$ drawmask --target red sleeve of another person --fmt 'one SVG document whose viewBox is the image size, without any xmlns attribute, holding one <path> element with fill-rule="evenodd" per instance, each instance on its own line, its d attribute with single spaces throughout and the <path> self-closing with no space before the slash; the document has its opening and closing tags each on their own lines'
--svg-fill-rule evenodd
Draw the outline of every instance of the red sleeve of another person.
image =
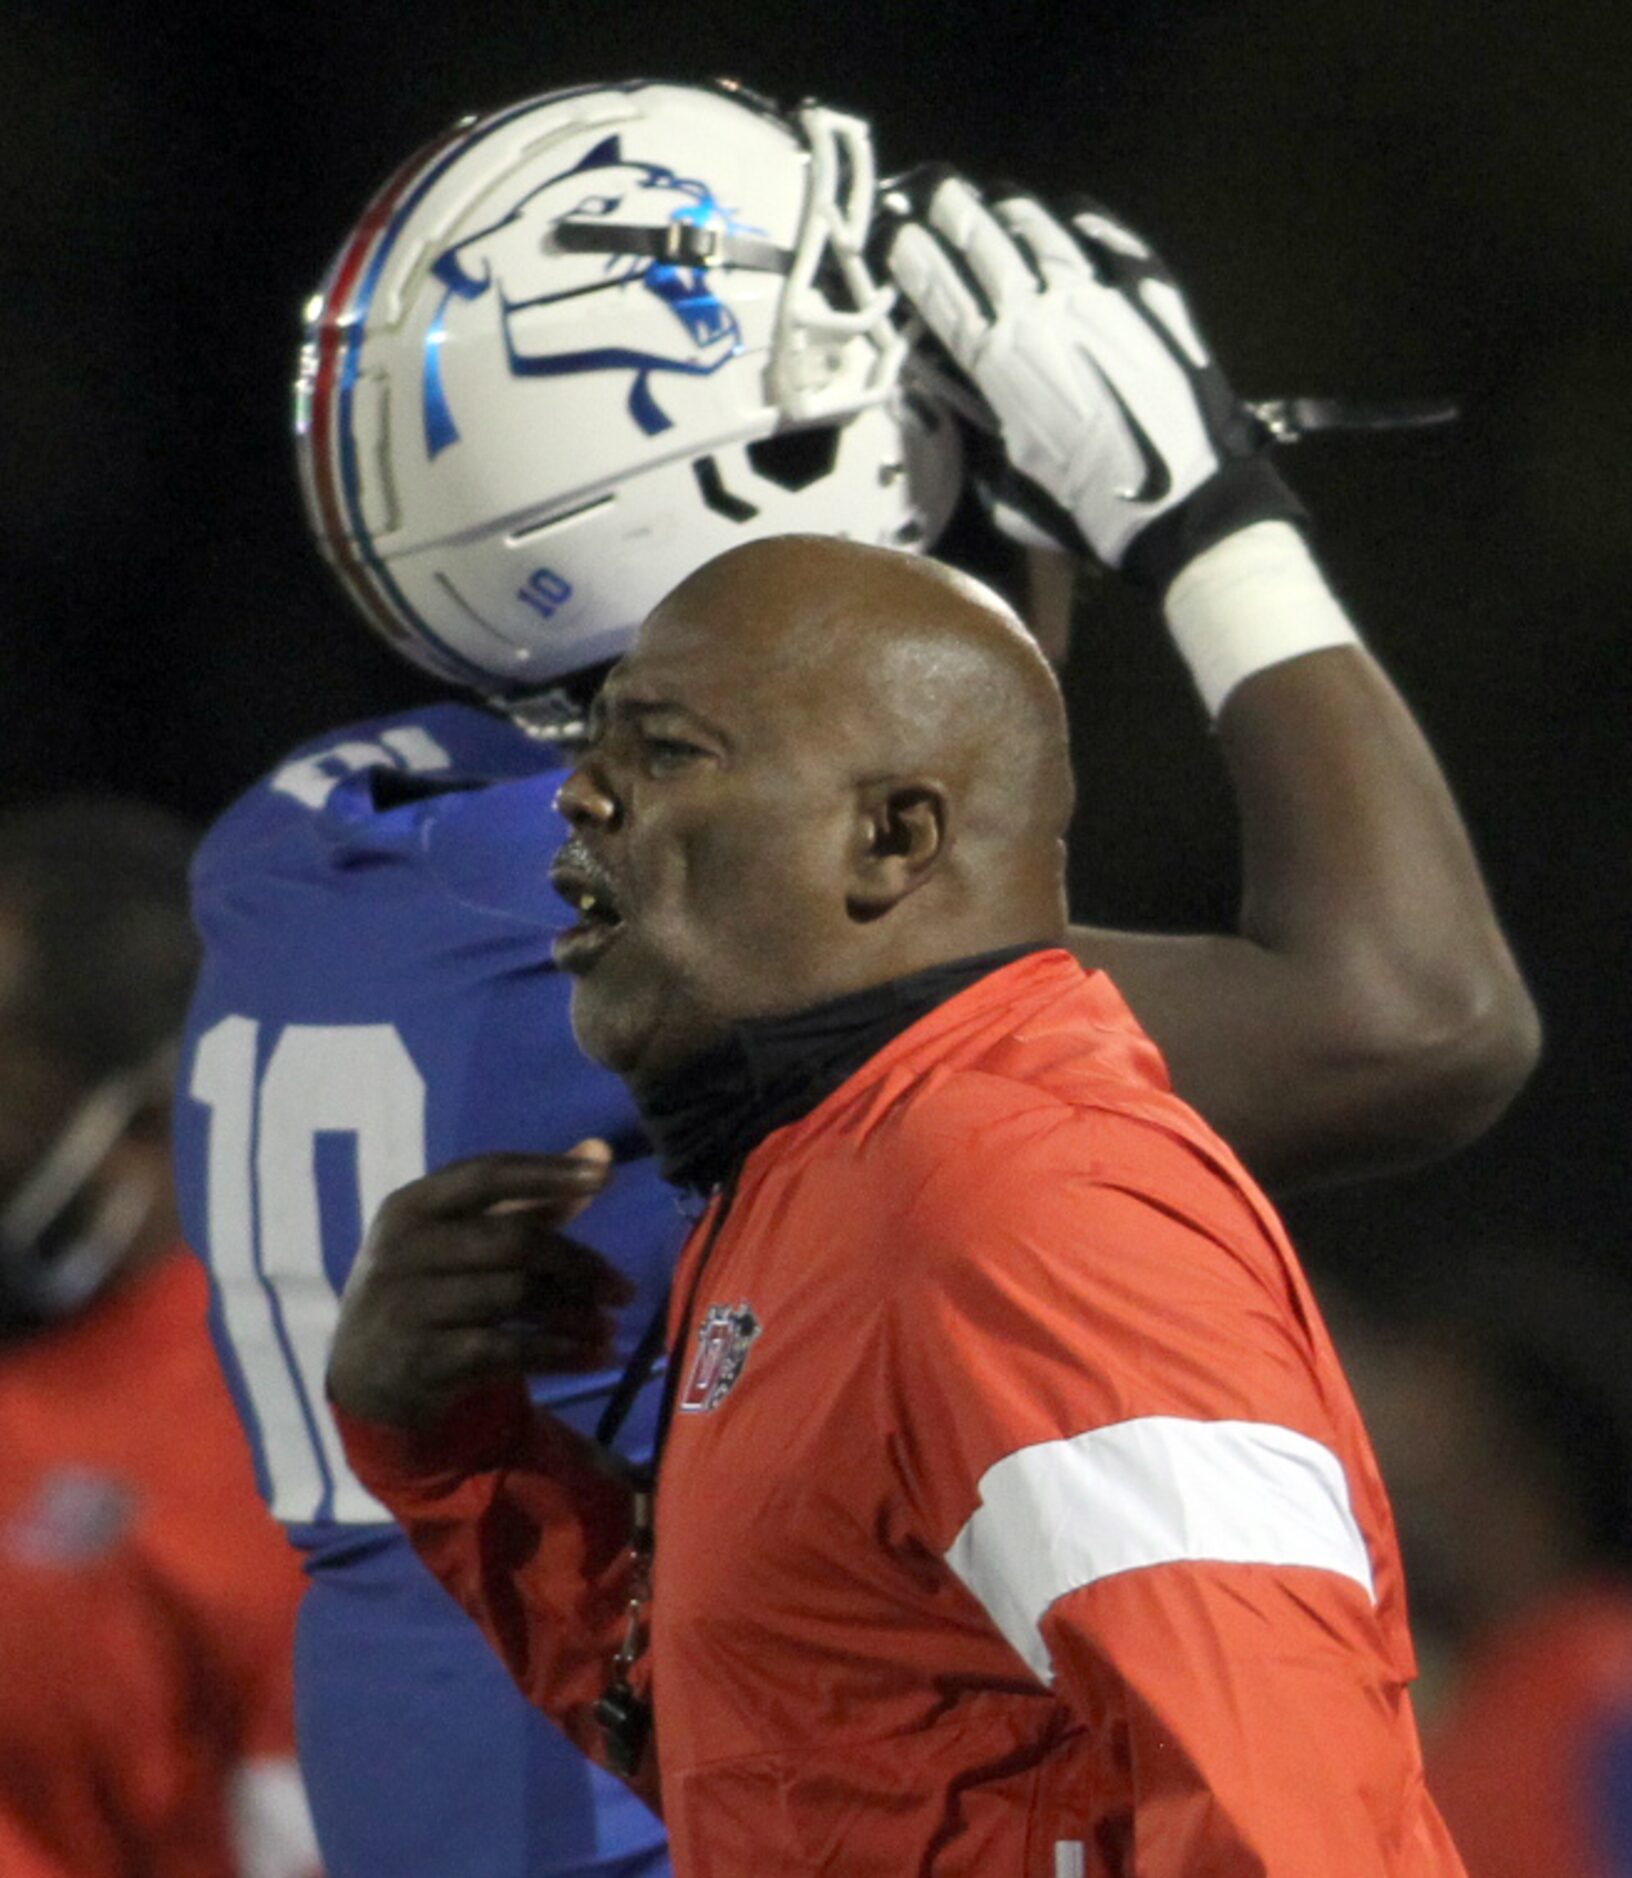
<svg viewBox="0 0 1632 1878">
<path fill-rule="evenodd" d="M 295 1611 L 303 1582 L 295 1559 L 258 1498 L 246 1447 L 207 1337 L 203 1272 L 180 1251 L 130 1279 L 77 1318 L 0 1353 L 0 1741 L 2 1833 L 31 1850 L 12 1852 L 0 1869 L 63 1871 L 84 1878 L 141 1868 L 180 1878 L 216 1878 L 240 1868 L 237 1803 L 246 1788 L 272 1769 L 295 1809 L 278 1836 L 288 1855 L 259 1868 L 295 1877 L 315 1870 L 308 1824 L 293 1771 L 291 1660 Z"/>
</svg>

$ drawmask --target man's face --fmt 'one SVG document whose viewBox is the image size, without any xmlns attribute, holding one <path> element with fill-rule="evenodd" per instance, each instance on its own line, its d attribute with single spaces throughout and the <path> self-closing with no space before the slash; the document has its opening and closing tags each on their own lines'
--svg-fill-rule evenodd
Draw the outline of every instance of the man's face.
<svg viewBox="0 0 1632 1878">
<path fill-rule="evenodd" d="M 843 753 L 842 697 L 785 653 L 774 663 L 732 648 L 730 635 L 670 604 L 649 620 L 632 654 L 612 672 L 592 715 L 591 747 L 561 791 L 559 806 L 574 830 L 553 870 L 557 888 L 580 917 L 556 942 L 555 960 L 575 978 L 572 1022 L 585 1052 L 639 1085 L 687 1060 L 741 1018 L 800 1008 L 828 994 L 830 972 L 846 943 L 846 859 L 855 835 L 854 793 Z"/>
</svg>

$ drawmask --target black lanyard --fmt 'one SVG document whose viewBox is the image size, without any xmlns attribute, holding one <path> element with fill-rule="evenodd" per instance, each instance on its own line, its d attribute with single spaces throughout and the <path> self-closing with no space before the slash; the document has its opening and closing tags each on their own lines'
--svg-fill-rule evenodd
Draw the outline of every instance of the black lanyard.
<svg viewBox="0 0 1632 1878">
<path fill-rule="evenodd" d="M 675 1407 L 682 1364 L 671 1357 L 666 1373 L 651 1457 L 645 1468 L 631 1468 L 631 1578 L 624 1637 L 610 1665 L 608 1679 L 593 1713 L 603 1732 L 607 1763 L 613 1772 L 628 1778 L 638 1772 L 651 1731 L 651 1703 L 634 1691 L 628 1676 L 645 1648 L 645 1607 L 650 1597 L 650 1571 L 655 1539 L 654 1500 L 659 1466 Z M 649 1377 L 664 1343 L 671 1290 L 669 1286 L 648 1323 L 599 1420 L 595 1440 L 609 1450 Z M 704 1272 L 735 1196 L 735 1172 L 720 1188 L 717 1209 L 688 1287 L 681 1323 L 682 1339 L 691 1322 Z"/>
<path fill-rule="evenodd" d="M 593 1439 L 609 1452 L 663 1350 L 672 1291 L 671 1282 L 654 1310 L 598 1421 Z M 683 1339 L 693 1317 L 703 1276 L 735 1197 L 737 1177 L 735 1169 L 718 1188 L 716 1210 L 688 1287 L 679 1329 Z M 651 1458 L 644 1468 L 630 1467 L 630 1474 L 645 1489 L 654 1491 L 660 1460 L 675 1410 L 681 1367 L 678 1347 L 666 1370 Z"/>
</svg>

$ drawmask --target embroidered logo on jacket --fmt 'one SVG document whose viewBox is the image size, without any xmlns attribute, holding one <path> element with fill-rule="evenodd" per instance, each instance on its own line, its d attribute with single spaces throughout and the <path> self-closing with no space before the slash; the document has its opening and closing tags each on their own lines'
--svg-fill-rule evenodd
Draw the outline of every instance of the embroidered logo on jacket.
<svg viewBox="0 0 1632 1878">
<path fill-rule="evenodd" d="M 112 1551 L 125 1535 L 137 1512 L 137 1497 L 127 1483 L 72 1464 L 51 1470 L 37 1485 L 31 1501 L 0 1530 L 0 1551 L 25 1565 L 69 1569 L 90 1564 Z"/>
<path fill-rule="evenodd" d="M 715 1409 L 734 1387 L 744 1368 L 750 1348 L 761 1333 L 761 1326 L 746 1301 L 733 1306 L 711 1305 L 697 1331 L 697 1350 L 678 1404 L 681 1411 L 698 1412 Z"/>
</svg>

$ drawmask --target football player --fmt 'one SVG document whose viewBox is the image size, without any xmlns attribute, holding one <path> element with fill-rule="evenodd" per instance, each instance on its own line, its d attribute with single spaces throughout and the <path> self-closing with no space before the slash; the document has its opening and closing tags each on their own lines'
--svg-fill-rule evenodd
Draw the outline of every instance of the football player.
<svg viewBox="0 0 1632 1878">
<path fill-rule="evenodd" d="M 1000 520 L 1137 571 L 1159 597 L 1215 713 L 1242 814 L 1247 896 L 1236 936 L 1155 940 L 1079 930 L 1079 955 L 1108 968 L 1168 1056 L 1176 1084 L 1268 1179 L 1361 1172 L 1443 1152 L 1486 1127 L 1523 1079 L 1534 1023 L 1439 772 L 1408 715 L 1330 596 L 1294 524 L 1297 507 L 1258 453 L 1268 434 L 1232 397 L 1155 258 L 1126 231 L 1056 222 L 1036 205 L 990 207 L 956 179 L 935 179 L 892 205 L 893 288 L 867 256 L 877 194 L 867 126 L 817 105 L 784 115 L 737 89 L 639 83 L 552 94 L 463 124 L 404 165 L 358 222 L 312 307 L 296 410 L 303 481 L 314 534 L 358 607 L 399 652 L 475 696 L 347 728 L 298 750 L 218 821 L 195 866 L 195 908 L 207 952 L 186 1041 L 176 1129 L 185 1224 L 214 1274 L 219 1336 L 268 1499 L 308 1561 L 296 1665 L 302 1757 L 332 1878 L 409 1871 L 508 1877 L 663 1870 L 660 1826 L 535 1715 L 346 1466 L 321 1388 L 338 1295 L 367 1220 L 392 1188 L 469 1153 L 611 1141 L 621 1169 L 581 1227 L 628 1279 L 630 1325 L 648 1322 L 680 1233 L 620 1085 L 576 1054 L 549 940 L 563 918 L 547 869 L 564 831 L 551 806 L 584 697 L 658 596 L 725 546 L 792 530 L 911 548 L 932 543 L 961 486 L 960 431 L 944 396 L 997 434 L 1011 472 L 993 492 Z M 538 1400 L 592 1432 L 629 1349 L 592 1374 L 537 1376 Z M 643 1397 L 619 1444 L 638 1459 L 654 1409 Z M 933 372 L 905 314 L 910 303 L 937 336 Z M 549 1361 L 517 1322 L 517 1349 L 540 1371 Z M 645 760 L 659 769 L 672 755 L 654 729 Z"/>
</svg>

